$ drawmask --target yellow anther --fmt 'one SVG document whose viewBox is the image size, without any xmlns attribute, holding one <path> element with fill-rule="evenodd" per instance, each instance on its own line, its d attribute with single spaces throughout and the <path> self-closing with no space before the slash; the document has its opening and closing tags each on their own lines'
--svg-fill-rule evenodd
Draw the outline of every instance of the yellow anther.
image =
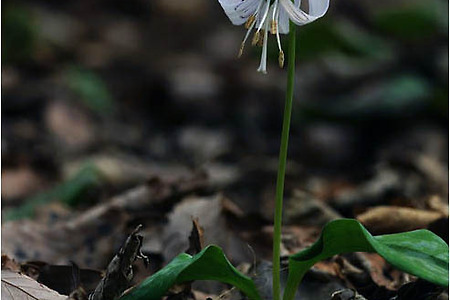
<svg viewBox="0 0 450 300">
<path fill-rule="evenodd" d="M 244 48 L 245 44 L 246 43 L 242 42 L 239 50 L 238 57 L 239 59 L 243 54 Z"/>
<path fill-rule="evenodd" d="M 272 19 L 270 26 L 271 24 L 271 32 L 272 34 L 276 34 L 277 30 L 277 21 L 273 20 Z"/>
<path fill-rule="evenodd" d="M 251 15 L 247 20 L 245 24 L 245 28 L 248 29 L 252 26 L 256 19 L 255 15 Z"/>
<path fill-rule="evenodd" d="M 283 68 L 285 59 L 283 50 L 280 50 L 279 55 L 278 61 L 279 63 L 280 68 Z"/>
<path fill-rule="evenodd" d="M 259 37 L 258 44 L 257 42 L 258 46 L 262 47 L 264 43 L 265 35 L 265 31 L 263 28 L 261 31 L 261 35 Z"/>
<path fill-rule="evenodd" d="M 257 45 L 259 40 L 260 40 L 260 31 L 256 31 L 254 35 L 252 40 L 252 44 L 253 46 Z"/>
</svg>

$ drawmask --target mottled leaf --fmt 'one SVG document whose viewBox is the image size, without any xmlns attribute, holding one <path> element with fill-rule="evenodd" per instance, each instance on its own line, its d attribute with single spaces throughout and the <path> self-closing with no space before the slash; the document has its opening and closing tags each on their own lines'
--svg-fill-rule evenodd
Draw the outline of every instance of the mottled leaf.
<svg viewBox="0 0 450 300">
<path fill-rule="evenodd" d="M 442 286 L 448 286 L 448 266 L 449 262 L 448 253 L 448 246 L 443 240 L 433 233 L 427 230 L 419 230 L 396 234 L 373 236 L 356 220 L 348 219 L 333 220 L 325 226 L 318 241 L 308 248 L 290 257 L 289 262 L 289 272 L 288 281 L 284 295 L 284 300 L 291 300 L 295 295 L 297 287 L 304 275 L 315 263 L 338 254 L 353 252 L 376 252 L 392 265 L 401 270 Z"/>
</svg>

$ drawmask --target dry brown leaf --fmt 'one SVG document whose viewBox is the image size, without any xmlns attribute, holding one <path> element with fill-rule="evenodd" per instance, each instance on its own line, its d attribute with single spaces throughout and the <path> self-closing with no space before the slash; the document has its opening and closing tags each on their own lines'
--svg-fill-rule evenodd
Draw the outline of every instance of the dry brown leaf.
<svg viewBox="0 0 450 300">
<path fill-rule="evenodd" d="M 49 225 L 36 222 L 32 220 L 21 220 L 8 222 L 2 225 L 2 252 L 19 261 L 32 260 L 39 260 L 48 262 L 52 264 L 68 264 L 71 259 L 83 267 L 102 268 L 106 265 L 113 251 L 114 244 L 121 239 L 125 227 L 126 217 L 125 213 L 119 210 L 103 210 L 98 207 L 94 207 L 83 214 L 67 221 L 63 220 Z"/>
<path fill-rule="evenodd" d="M 443 200 L 440 196 L 436 195 L 432 195 L 427 201 L 427 205 L 431 210 L 442 213 L 444 215 L 442 216 L 448 217 L 449 213 L 449 207 L 448 202 Z"/>
<path fill-rule="evenodd" d="M 204 240 L 205 244 L 216 244 L 222 247 L 224 251 L 230 259 L 237 263 L 251 259 L 251 254 L 246 245 L 227 225 L 226 219 L 224 215 L 224 209 L 222 205 L 223 196 L 219 194 L 209 197 L 190 197 L 186 198 L 175 206 L 173 210 L 168 216 L 168 223 L 164 229 L 163 238 L 163 252 L 166 260 L 170 260 L 189 247 L 188 239 L 192 225 L 192 218 L 198 218 L 198 222 L 204 231 Z"/>
<path fill-rule="evenodd" d="M 314 197 L 309 193 L 299 190 L 295 190 L 292 197 L 288 199 L 286 208 L 284 214 L 284 224 L 293 225 L 304 225 L 323 226 L 330 221 L 336 219 L 341 218 L 340 214 L 324 202 Z"/>
<path fill-rule="evenodd" d="M 48 128 L 52 135 L 57 138 L 57 140 L 62 142 L 60 145 L 73 149 L 84 149 L 94 142 L 95 142 L 95 128 L 93 123 L 85 112 L 78 107 L 62 101 L 53 101 L 47 106 L 45 114 L 45 121 Z"/>
<path fill-rule="evenodd" d="M 43 179 L 39 177 L 37 173 L 30 168 L 25 166 L 13 169 L 6 169 L 2 170 L 1 179 L 2 177 L 1 187 L 2 185 L 1 193 L 3 204 L 11 204 L 15 199 L 25 197 L 37 192 L 40 191 L 45 183 Z"/>
<path fill-rule="evenodd" d="M 64 178 L 70 178 L 79 172 L 80 168 L 88 162 L 96 168 L 102 175 L 103 180 L 113 185 L 129 185 L 144 181 L 152 177 L 156 176 L 163 180 L 192 176 L 192 171 L 186 167 L 176 164 L 163 164 L 139 159 L 133 156 L 127 155 L 123 153 L 116 153 L 112 154 L 106 153 L 102 153 L 75 160 L 71 160 L 65 163 L 63 167 Z"/>
<path fill-rule="evenodd" d="M 379 206 L 370 209 L 363 213 L 357 216 L 357 219 L 373 233 L 378 234 L 393 233 L 425 228 L 431 223 L 443 217 L 443 213 L 421 210 L 413 208 L 389 206 Z"/>
<path fill-rule="evenodd" d="M 6 255 L 1 255 L 1 269 L 4 270 L 16 271 L 16 272 L 20 271 L 21 266 L 15 260 L 10 258 Z"/>
<path fill-rule="evenodd" d="M 67 296 L 62 295 L 53 290 L 52 290 L 41 284 L 29 277 L 20 273 L 8 270 L 2 270 L 1 275 L 1 284 L 2 298 L 6 300 L 30 300 L 34 299 L 39 300 L 63 300 L 67 299 Z"/>
</svg>

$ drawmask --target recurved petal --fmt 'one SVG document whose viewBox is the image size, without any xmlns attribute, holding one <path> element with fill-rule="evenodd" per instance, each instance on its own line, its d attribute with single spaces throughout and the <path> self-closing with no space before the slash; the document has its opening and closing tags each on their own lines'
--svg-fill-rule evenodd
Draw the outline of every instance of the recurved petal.
<svg viewBox="0 0 450 300">
<path fill-rule="evenodd" d="M 285 9 L 281 8 L 280 10 L 279 23 L 279 33 L 281 34 L 285 34 L 289 33 L 289 17 Z M 295 0 L 294 4 L 296 8 L 300 7 L 301 0 Z"/>
<path fill-rule="evenodd" d="M 287 13 L 285 9 L 280 9 L 279 22 L 279 33 L 282 34 L 287 34 L 289 31 L 289 18 Z"/>
<path fill-rule="evenodd" d="M 292 22 L 298 25 L 304 25 L 314 21 L 319 18 L 323 16 L 327 11 L 329 6 L 329 0 L 308 0 L 309 6 L 309 13 L 307 13 L 301 9 L 289 0 L 279 0 L 282 6 L 288 15 Z"/>
<path fill-rule="evenodd" d="M 234 25 L 241 25 L 246 22 L 249 17 L 256 12 L 260 0 L 218 0 L 224 11 L 230 20 Z"/>
</svg>

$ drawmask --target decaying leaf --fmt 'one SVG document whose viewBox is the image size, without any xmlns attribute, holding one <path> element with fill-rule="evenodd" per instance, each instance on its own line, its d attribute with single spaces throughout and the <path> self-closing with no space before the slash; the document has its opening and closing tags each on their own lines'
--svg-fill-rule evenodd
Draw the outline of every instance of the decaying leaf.
<svg viewBox="0 0 450 300">
<path fill-rule="evenodd" d="M 55 264 L 67 264 L 71 259 L 84 267 L 103 268 L 107 263 L 113 249 L 115 243 L 120 240 L 121 235 L 124 231 L 125 219 L 123 213 L 118 211 L 109 211 L 104 215 L 92 215 L 93 218 L 88 218 L 84 219 L 84 216 L 67 222 L 59 222 L 50 227 L 30 220 L 23 220 L 5 223 L 2 227 L 2 251 L 19 261 L 30 260 L 40 260 Z M 70 243 L 67 242 L 67 237 L 70 237 Z"/>
<path fill-rule="evenodd" d="M 284 224 L 297 225 L 310 225 L 323 226 L 330 221 L 342 217 L 339 213 L 322 201 L 303 191 L 296 190 L 291 198 L 287 202 L 287 206 L 284 213 Z"/>
<path fill-rule="evenodd" d="M 363 213 L 357 216 L 357 219 L 372 232 L 376 234 L 392 233 L 427 228 L 429 224 L 443 217 L 443 213 L 432 211 L 428 211 L 405 207 L 385 206 L 379 206 L 370 209 Z"/>
<path fill-rule="evenodd" d="M 2 252 L 19 261 L 32 260 L 39 260 L 54 264 L 67 264 L 71 259 L 82 267 L 99 268 L 104 268 L 114 251 L 113 247 L 122 240 L 128 212 L 142 211 L 152 205 L 168 205 L 172 202 L 195 190 L 203 188 L 207 182 L 204 176 L 196 174 L 188 178 L 174 178 L 163 181 L 156 178 L 146 184 L 138 186 L 112 198 L 108 201 L 97 205 L 89 209 L 82 214 L 63 221 L 57 221 L 50 226 L 30 220 L 23 220 L 6 223 L 2 225 Z M 71 243 L 67 243 L 67 237 L 71 237 Z"/>
<path fill-rule="evenodd" d="M 3 299 L 8 300 L 34 300 L 32 299 L 41 300 L 66 300 L 68 297 L 61 295 L 55 291 L 50 289 L 27 276 L 20 273 L 8 270 L 2 270 L 1 275 L 1 287 L 2 295 Z"/>
<path fill-rule="evenodd" d="M 200 224 L 204 230 L 204 240 L 205 244 L 215 244 L 221 246 L 233 261 L 238 262 L 251 260 L 250 252 L 244 242 L 241 241 L 235 233 L 228 228 L 225 217 L 223 213 L 223 196 L 219 194 L 211 197 L 188 197 L 174 207 L 173 211 L 168 216 L 169 221 L 164 231 L 163 243 L 164 255 L 166 260 L 170 260 L 180 253 L 186 250 L 189 246 L 188 237 L 190 233 L 189 229 L 192 225 L 192 218 L 198 218 Z"/>
</svg>

